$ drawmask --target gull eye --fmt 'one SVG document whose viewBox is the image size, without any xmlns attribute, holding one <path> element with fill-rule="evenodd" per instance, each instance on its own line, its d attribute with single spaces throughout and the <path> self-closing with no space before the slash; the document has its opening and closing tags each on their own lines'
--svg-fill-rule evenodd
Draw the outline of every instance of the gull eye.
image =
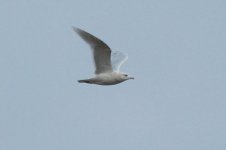
<svg viewBox="0 0 226 150">
<path fill-rule="evenodd" d="M 126 74 L 123 75 L 126 77 L 128 77 L 128 75 Z"/>
</svg>

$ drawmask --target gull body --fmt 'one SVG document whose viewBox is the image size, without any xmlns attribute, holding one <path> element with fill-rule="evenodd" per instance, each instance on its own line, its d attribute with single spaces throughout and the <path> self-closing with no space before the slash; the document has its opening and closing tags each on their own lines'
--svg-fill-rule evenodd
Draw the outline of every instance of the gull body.
<svg viewBox="0 0 226 150">
<path fill-rule="evenodd" d="M 129 79 L 134 79 L 133 77 L 129 77 L 125 74 L 115 72 L 111 72 L 109 73 L 105 73 L 99 74 L 94 77 L 89 79 L 79 80 L 78 81 L 78 82 L 83 83 L 95 84 L 102 85 L 112 85 L 120 83 Z"/>
<path fill-rule="evenodd" d="M 119 70 L 122 64 L 127 60 L 128 56 L 120 52 L 115 53 L 114 52 L 112 56 L 112 52 L 109 46 L 103 42 L 103 41 L 87 32 L 81 29 L 73 27 L 74 31 L 90 46 L 93 53 L 93 57 L 96 70 L 95 71 L 96 75 L 92 78 L 80 80 L 77 81 L 80 83 L 96 84 L 101 85 L 112 85 L 117 84 L 130 79 L 134 79 L 133 77 L 129 77 L 127 74 L 119 72 Z M 113 64 L 112 62 L 117 54 L 119 54 L 124 57 L 123 58 L 118 60 Z"/>
</svg>

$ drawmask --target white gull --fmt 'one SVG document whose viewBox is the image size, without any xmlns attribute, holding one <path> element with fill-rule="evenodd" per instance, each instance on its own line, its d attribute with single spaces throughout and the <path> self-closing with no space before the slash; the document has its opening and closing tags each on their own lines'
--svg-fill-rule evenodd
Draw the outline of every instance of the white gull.
<svg viewBox="0 0 226 150">
<path fill-rule="evenodd" d="M 130 79 L 134 79 L 133 77 L 129 77 L 127 74 L 119 72 L 119 70 L 121 66 L 128 58 L 128 56 L 118 51 L 116 52 L 112 52 L 109 46 L 103 42 L 103 41 L 87 32 L 81 29 L 74 27 L 73 26 L 74 31 L 87 43 L 88 43 L 91 48 L 93 52 L 93 56 L 96 70 L 95 71 L 96 76 L 92 78 L 80 80 L 77 81 L 80 83 L 85 83 L 103 85 L 112 85 L 117 84 Z"/>
</svg>

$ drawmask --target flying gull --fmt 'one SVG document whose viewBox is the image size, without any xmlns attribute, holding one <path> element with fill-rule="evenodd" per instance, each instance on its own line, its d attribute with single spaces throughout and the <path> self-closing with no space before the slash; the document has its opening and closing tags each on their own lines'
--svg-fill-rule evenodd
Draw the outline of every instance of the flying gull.
<svg viewBox="0 0 226 150">
<path fill-rule="evenodd" d="M 80 83 L 96 84 L 101 85 L 112 85 L 117 84 L 130 79 L 134 79 L 133 77 L 129 77 L 127 74 L 119 72 L 119 70 L 121 66 L 128 58 L 128 56 L 123 53 L 118 51 L 114 52 L 111 51 L 110 47 L 101 40 L 100 39 L 81 29 L 74 27 L 73 28 L 73 29 L 91 48 L 93 52 L 93 57 L 96 69 L 95 72 L 96 75 L 92 78 L 80 80 L 77 81 Z"/>
</svg>

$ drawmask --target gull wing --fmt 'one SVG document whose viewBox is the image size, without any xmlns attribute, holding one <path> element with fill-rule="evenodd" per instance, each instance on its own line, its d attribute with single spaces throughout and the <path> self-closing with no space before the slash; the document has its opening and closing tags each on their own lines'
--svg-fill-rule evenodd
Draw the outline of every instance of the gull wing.
<svg viewBox="0 0 226 150">
<path fill-rule="evenodd" d="M 119 51 L 114 51 L 116 52 L 112 52 L 111 55 L 111 60 L 112 66 L 114 71 L 119 72 L 120 68 L 124 62 L 128 59 L 128 55 Z"/>
<path fill-rule="evenodd" d="M 95 74 L 98 74 L 108 72 L 112 72 L 113 70 L 111 64 L 111 51 L 110 47 L 101 40 L 87 32 L 78 28 L 73 27 L 74 31 L 87 43 L 89 44 L 93 52 L 93 56 L 96 69 L 95 72 Z"/>
</svg>

